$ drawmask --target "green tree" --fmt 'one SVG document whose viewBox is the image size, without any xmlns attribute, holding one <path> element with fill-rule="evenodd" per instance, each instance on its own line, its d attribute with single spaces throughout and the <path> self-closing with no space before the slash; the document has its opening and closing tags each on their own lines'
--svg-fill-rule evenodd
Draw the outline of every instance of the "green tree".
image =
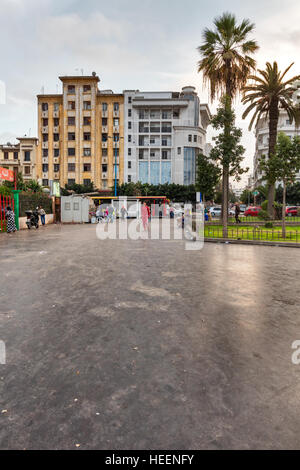
<svg viewBox="0 0 300 470">
<path fill-rule="evenodd" d="M 283 195 L 282 218 L 282 235 L 284 239 L 286 235 L 286 191 L 287 185 L 295 182 L 296 176 L 300 169 L 300 138 L 296 136 L 292 140 L 285 134 L 281 132 L 278 136 L 278 141 L 275 149 L 275 153 L 270 160 L 263 155 L 260 161 L 260 167 L 265 173 L 269 181 L 282 181 L 283 185 Z"/>
<path fill-rule="evenodd" d="M 279 112 L 280 108 L 286 110 L 291 121 L 295 120 L 298 126 L 299 112 L 293 105 L 292 96 L 295 89 L 292 85 L 300 76 L 296 76 L 284 82 L 284 78 L 292 66 L 292 63 L 283 73 L 279 71 L 277 61 L 272 64 L 266 62 L 266 70 L 258 70 L 258 75 L 252 75 L 248 78 L 253 82 L 243 88 L 244 95 L 242 100 L 243 104 L 248 105 L 243 115 L 244 120 L 253 110 L 254 113 L 250 122 L 249 131 L 255 122 L 258 124 L 261 119 L 269 119 L 269 142 L 268 159 L 272 159 L 275 154 L 278 130 Z M 268 214 L 272 219 L 274 216 L 275 180 L 271 177 L 268 181 Z"/>
<path fill-rule="evenodd" d="M 257 43 L 252 39 L 248 39 L 249 34 L 254 30 L 254 25 L 246 18 L 238 25 L 235 15 L 225 12 L 222 16 L 215 19 L 214 24 L 215 28 L 213 30 L 206 28 L 203 33 L 203 43 L 198 49 L 202 57 L 198 65 L 198 71 L 203 73 L 203 77 L 204 83 L 209 83 L 212 102 L 217 97 L 225 95 L 226 110 L 229 116 L 231 111 L 233 98 L 240 92 L 245 85 L 250 72 L 255 69 L 256 63 L 252 56 L 258 49 Z M 223 236 L 227 238 L 228 210 L 229 174 L 228 159 L 225 154 L 223 160 L 222 189 Z M 230 135 L 231 121 L 224 122 L 224 132 L 229 139 Z"/>
<path fill-rule="evenodd" d="M 203 201 L 204 203 L 206 198 L 213 200 L 214 198 L 214 192 L 217 185 L 220 179 L 221 175 L 221 171 L 219 167 L 215 164 L 206 156 L 200 153 L 197 160 L 197 169 L 196 186 L 196 190 L 201 192 L 203 196 Z"/>
<path fill-rule="evenodd" d="M 227 97 L 222 100 L 221 105 L 218 109 L 216 114 L 211 121 L 212 126 L 215 130 L 220 131 L 216 138 L 214 136 L 215 145 L 211 151 L 210 157 L 216 164 L 227 168 L 228 176 L 233 177 L 239 182 L 242 174 L 248 172 L 249 168 L 242 168 L 241 166 L 245 149 L 240 143 L 242 135 L 241 129 L 235 127 L 235 115 L 233 111 L 226 106 Z M 224 205 L 224 197 L 222 200 L 222 212 L 226 211 L 226 224 L 228 219 L 228 203 L 229 191 L 227 191 L 226 205 Z M 224 231 L 225 226 L 223 226 L 223 237 L 227 238 L 227 224 L 226 226 L 226 231 Z M 223 212 L 222 216 L 223 220 L 223 225 L 225 220 Z M 223 191 L 221 196 L 224 196 Z"/>
</svg>

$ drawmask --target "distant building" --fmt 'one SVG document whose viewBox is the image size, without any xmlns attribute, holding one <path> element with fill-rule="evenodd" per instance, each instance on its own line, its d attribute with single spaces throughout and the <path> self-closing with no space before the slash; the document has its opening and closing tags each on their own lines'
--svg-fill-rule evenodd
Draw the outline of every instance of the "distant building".
<svg viewBox="0 0 300 470">
<path fill-rule="evenodd" d="M 211 115 L 207 104 L 201 104 L 194 87 L 184 87 L 181 92 L 143 92 L 131 90 L 124 91 L 124 178 L 125 182 L 137 182 L 153 184 L 175 183 L 183 185 L 195 184 L 196 166 L 196 160 L 199 153 L 205 153 L 206 147 L 206 131 Z"/>
<path fill-rule="evenodd" d="M 59 181 L 62 187 L 74 183 L 87 185 L 92 182 L 100 189 L 106 189 L 114 186 L 115 174 L 115 162 L 117 167 L 117 179 L 120 185 L 123 181 L 123 118 L 124 114 L 123 107 L 124 98 L 122 94 L 115 94 L 110 90 L 101 92 L 98 88 L 99 78 L 95 73 L 90 76 L 68 76 L 60 77 L 63 88 L 62 94 L 48 95 L 38 95 L 38 119 L 39 145 L 37 159 L 37 172 L 40 182 L 45 186 L 49 185 L 50 180 Z"/>
<path fill-rule="evenodd" d="M 256 146 L 254 158 L 254 185 L 257 186 L 260 184 L 264 183 L 264 176 L 259 167 L 260 158 L 263 155 L 267 156 L 269 148 L 269 119 L 260 119 L 257 126 L 255 131 L 256 141 Z M 283 132 L 291 138 L 292 138 L 296 135 L 300 135 L 300 129 L 296 129 L 295 122 L 291 123 L 287 113 L 284 109 L 280 109 L 280 113 L 278 127 L 278 132 Z M 293 96 L 293 100 L 295 104 L 300 104 L 300 80 L 295 83 L 296 90 Z M 296 180 L 300 182 L 300 172 Z"/>
<path fill-rule="evenodd" d="M 14 171 L 15 170 L 22 174 L 24 181 L 34 179 L 37 177 L 36 172 L 36 165 L 37 151 L 38 139 L 33 137 L 25 137 L 16 138 L 20 142 L 16 144 L 9 143 L 0 145 L 0 166 Z"/>
</svg>

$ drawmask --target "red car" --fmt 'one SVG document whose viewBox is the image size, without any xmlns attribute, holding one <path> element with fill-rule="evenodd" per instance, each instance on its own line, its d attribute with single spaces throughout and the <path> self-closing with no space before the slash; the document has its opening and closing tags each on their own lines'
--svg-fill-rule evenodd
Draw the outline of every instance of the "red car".
<svg viewBox="0 0 300 470">
<path fill-rule="evenodd" d="M 262 209 L 260 206 L 250 206 L 252 207 L 247 207 L 247 208 L 244 214 L 245 217 L 250 216 L 257 217 L 259 213 Z"/>
<path fill-rule="evenodd" d="M 286 208 L 286 216 L 291 217 L 296 217 L 298 214 L 298 207 L 294 206 L 290 206 Z"/>
</svg>

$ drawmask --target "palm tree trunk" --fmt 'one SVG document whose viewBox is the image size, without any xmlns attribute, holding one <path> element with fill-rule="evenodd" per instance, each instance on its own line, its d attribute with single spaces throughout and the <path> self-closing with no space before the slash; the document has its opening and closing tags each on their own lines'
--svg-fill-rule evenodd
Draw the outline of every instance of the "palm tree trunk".
<svg viewBox="0 0 300 470">
<path fill-rule="evenodd" d="M 276 149 L 277 137 L 278 131 L 279 111 L 278 107 L 279 107 L 278 99 L 274 99 L 270 104 L 269 127 L 269 149 L 268 158 L 270 159 L 274 156 Z M 275 215 L 274 212 L 275 188 L 275 181 L 270 175 L 268 182 L 268 214 L 273 220 Z"/>
<path fill-rule="evenodd" d="M 223 238 L 228 238 L 228 211 L 229 189 L 229 166 L 224 164 L 223 165 L 222 192 L 222 216 L 223 234 Z M 231 71 L 231 61 L 227 59 L 226 64 L 227 72 L 226 95 L 225 107 L 231 112 L 232 96 Z M 225 123 L 224 130 L 224 134 L 230 135 L 230 123 Z M 222 157 L 227 160 L 225 155 Z"/>
<path fill-rule="evenodd" d="M 283 184 L 283 199 L 282 216 L 282 237 L 285 238 L 286 238 L 286 183 L 284 179 Z"/>
</svg>

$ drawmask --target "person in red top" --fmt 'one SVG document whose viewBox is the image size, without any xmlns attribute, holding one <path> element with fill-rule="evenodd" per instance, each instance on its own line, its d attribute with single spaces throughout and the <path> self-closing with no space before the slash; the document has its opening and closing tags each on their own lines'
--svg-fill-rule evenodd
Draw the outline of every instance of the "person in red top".
<svg viewBox="0 0 300 470">
<path fill-rule="evenodd" d="M 149 211 L 149 209 L 145 201 L 144 204 L 143 203 L 141 212 L 142 218 L 142 220 L 144 231 L 146 231 L 148 227 Z"/>
</svg>

